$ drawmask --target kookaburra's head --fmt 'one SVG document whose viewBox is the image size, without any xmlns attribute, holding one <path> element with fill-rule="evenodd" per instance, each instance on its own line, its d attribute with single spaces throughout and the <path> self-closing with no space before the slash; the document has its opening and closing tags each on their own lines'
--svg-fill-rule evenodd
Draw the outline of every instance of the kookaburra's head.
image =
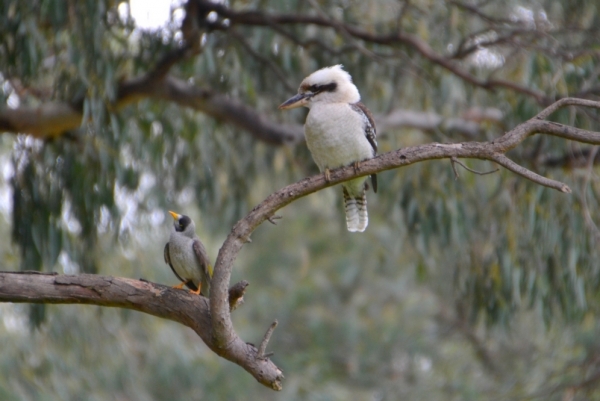
<svg viewBox="0 0 600 401">
<path fill-rule="evenodd" d="M 289 99 L 279 106 L 280 109 L 289 109 L 304 106 L 310 108 L 315 104 L 324 103 L 356 103 L 360 101 L 360 95 L 356 86 L 352 83 L 352 79 L 349 73 L 343 70 L 341 64 L 321 69 L 313 73 L 304 79 L 299 87 L 298 94 Z"/>
<path fill-rule="evenodd" d="M 192 219 L 185 215 L 181 215 L 176 213 L 172 211 L 169 211 L 174 220 L 174 229 L 176 232 L 191 238 L 195 238 L 195 225 Z"/>
</svg>

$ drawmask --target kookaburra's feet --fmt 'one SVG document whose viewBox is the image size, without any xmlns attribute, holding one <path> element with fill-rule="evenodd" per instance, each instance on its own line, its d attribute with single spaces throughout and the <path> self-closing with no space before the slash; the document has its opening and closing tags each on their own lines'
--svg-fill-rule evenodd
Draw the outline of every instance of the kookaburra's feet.
<svg viewBox="0 0 600 401">
<path fill-rule="evenodd" d="M 325 168 L 324 173 L 324 178 L 327 183 L 329 183 L 331 181 L 330 172 L 329 168 Z"/>
<path fill-rule="evenodd" d="M 354 164 L 353 165 L 355 174 L 357 174 L 360 170 L 360 161 L 356 161 L 352 163 Z"/>
<path fill-rule="evenodd" d="M 196 291 L 190 290 L 191 293 L 198 295 L 200 295 L 202 284 L 203 283 L 199 283 L 198 286 L 197 290 Z"/>
<path fill-rule="evenodd" d="M 185 282 L 183 282 L 177 285 L 173 286 L 172 287 L 172 288 L 177 289 L 182 289 L 185 284 L 186 286 L 187 282 L 186 280 Z"/>
</svg>

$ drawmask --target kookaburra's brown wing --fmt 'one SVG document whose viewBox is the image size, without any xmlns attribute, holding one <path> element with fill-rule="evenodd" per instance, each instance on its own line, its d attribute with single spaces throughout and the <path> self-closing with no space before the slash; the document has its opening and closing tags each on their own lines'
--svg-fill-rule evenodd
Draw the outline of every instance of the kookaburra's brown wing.
<svg viewBox="0 0 600 401">
<path fill-rule="evenodd" d="M 195 239 L 193 243 L 193 250 L 196 257 L 199 263 L 201 269 L 202 277 L 202 292 L 207 294 L 210 290 L 210 286 L 213 273 L 213 268 L 211 263 L 209 259 L 205 248 L 199 239 Z"/>
<path fill-rule="evenodd" d="M 373 158 L 377 153 L 376 126 L 372 114 L 366 106 L 362 102 L 358 102 L 351 105 L 352 109 L 363 116 L 363 128 L 367 139 L 371 145 L 373 149 Z M 374 192 L 377 192 L 377 178 L 376 174 L 372 174 L 371 179 Z"/>
</svg>

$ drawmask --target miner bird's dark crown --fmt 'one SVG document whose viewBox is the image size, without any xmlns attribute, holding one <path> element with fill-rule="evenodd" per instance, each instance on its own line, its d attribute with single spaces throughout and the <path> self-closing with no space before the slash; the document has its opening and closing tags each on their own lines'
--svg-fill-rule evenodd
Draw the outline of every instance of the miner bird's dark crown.
<svg viewBox="0 0 600 401">
<path fill-rule="evenodd" d="M 192 222 L 191 218 L 185 215 L 183 215 L 174 223 L 175 227 L 176 232 L 183 232 Z"/>
</svg>

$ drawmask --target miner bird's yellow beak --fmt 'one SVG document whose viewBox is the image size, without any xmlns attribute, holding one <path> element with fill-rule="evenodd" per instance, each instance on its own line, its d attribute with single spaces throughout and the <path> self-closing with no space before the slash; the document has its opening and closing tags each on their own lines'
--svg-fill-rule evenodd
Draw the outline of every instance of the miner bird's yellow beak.
<svg viewBox="0 0 600 401">
<path fill-rule="evenodd" d="M 173 218 L 174 220 L 178 221 L 181 217 L 182 216 L 172 211 L 169 211 L 169 213 Z"/>
<path fill-rule="evenodd" d="M 309 92 L 307 93 L 300 93 L 287 100 L 278 107 L 282 110 L 295 108 L 303 106 L 307 104 L 309 99 L 311 98 L 313 94 Z"/>
</svg>

